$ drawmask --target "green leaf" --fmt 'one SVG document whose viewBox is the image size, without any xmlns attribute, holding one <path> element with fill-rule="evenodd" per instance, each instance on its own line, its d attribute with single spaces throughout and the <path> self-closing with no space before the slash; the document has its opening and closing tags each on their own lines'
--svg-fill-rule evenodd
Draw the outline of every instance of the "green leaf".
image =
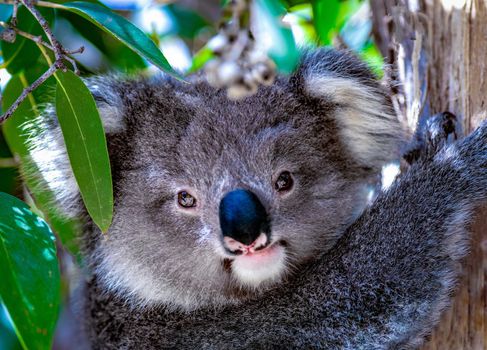
<svg viewBox="0 0 487 350">
<path fill-rule="evenodd" d="M 0 349 L 11 350 L 22 350 L 22 347 L 15 333 L 12 323 L 5 306 L 3 304 L 0 299 Z"/>
<path fill-rule="evenodd" d="M 87 210 L 94 222 L 103 232 L 107 231 L 112 221 L 113 209 L 113 192 L 110 165 L 104 130 L 93 96 L 80 78 L 70 71 L 64 72 L 57 72 L 55 76 L 58 82 L 56 89 L 56 111 L 66 145 L 70 163 Z"/>
<path fill-rule="evenodd" d="M 112 35 L 102 30 L 93 23 L 83 17 L 77 15 L 77 14 L 66 11 L 57 13 L 57 15 L 69 21 L 75 30 L 99 49 L 105 56 L 109 62 L 109 65 L 125 72 L 137 71 L 147 67 L 147 63 L 143 58 Z"/>
<path fill-rule="evenodd" d="M 183 78 L 172 68 L 162 53 L 150 38 L 143 32 L 130 22 L 121 16 L 112 12 L 106 8 L 92 3 L 82 2 L 70 2 L 63 5 L 65 9 L 73 12 L 89 20 L 107 32 L 113 35 L 134 51 L 143 56 L 159 68 L 179 79 Z"/>
<path fill-rule="evenodd" d="M 17 190 L 18 186 L 18 170 L 14 167 L 8 167 L 3 163 L 12 159 L 12 155 L 7 144 L 2 134 L 0 132 L 0 192 L 4 192 L 12 194 Z"/>
<path fill-rule="evenodd" d="M 9 19 L 11 15 L 13 10 L 13 6 L 12 5 L 0 4 L 0 21 L 4 21 L 5 22 Z"/>
<path fill-rule="evenodd" d="M 35 200 L 36 204 L 47 217 L 51 226 L 59 236 L 63 244 L 72 254 L 77 255 L 79 251 L 77 240 L 77 234 L 79 230 L 79 224 L 76 220 L 67 218 L 55 204 L 55 199 L 54 195 L 49 189 L 47 184 L 40 174 L 37 167 L 30 157 L 28 147 L 31 136 L 26 133 L 22 126 L 26 123 L 34 119 L 39 113 L 39 104 L 43 103 L 42 96 L 50 95 L 47 90 L 51 90 L 55 83 L 54 78 L 50 78 L 23 101 L 14 113 L 2 126 L 4 136 L 11 151 L 21 160 L 22 168 L 22 172 L 25 174 L 24 179 Z M 37 65 L 23 73 L 13 76 L 9 81 L 3 93 L 3 109 L 6 110 L 15 100 L 19 96 L 23 89 L 37 79 L 48 67 L 43 65 Z"/>
<path fill-rule="evenodd" d="M 321 44 L 326 45 L 331 44 L 332 36 L 335 31 L 336 26 L 339 13 L 340 9 L 340 0 L 317 0 L 312 2 L 313 14 L 313 20 L 317 34 Z"/>
<path fill-rule="evenodd" d="M 40 51 L 38 48 L 36 43 L 19 35 L 18 34 L 14 43 L 1 42 L 1 46 L 4 62 L 10 74 L 14 74 L 33 65 L 40 55 Z M 25 6 L 21 6 L 18 10 L 18 15 L 17 19 L 18 23 L 18 29 L 37 36 L 44 33 L 41 27 Z M 41 8 L 39 10 L 44 17 L 50 23 L 55 15 L 52 9 Z"/>
<path fill-rule="evenodd" d="M 376 75 L 380 78 L 382 78 L 384 73 L 383 69 L 384 65 L 384 60 L 382 55 L 376 45 L 372 41 L 359 53 L 363 60 L 368 63 L 368 64 Z"/>
<path fill-rule="evenodd" d="M 287 8 L 293 7 L 293 6 L 305 4 L 310 2 L 312 3 L 315 1 L 309 0 L 285 0 L 283 1 Z"/>
<path fill-rule="evenodd" d="M 344 25 L 346 25 L 352 16 L 356 14 L 359 9 L 363 6 L 368 6 L 367 3 L 362 0 L 348 0 L 340 2 L 340 7 L 339 12 L 337 16 L 336 25 L 337 30 L 342 30 Z"/>
<path fill-rule="evenodd" d="M 203 47 L 203 48 L 196 53 L 193 57 L 191 66 L 186 73 L 186 74 L 190 74 L 195 72 L 202 68 L 207 62 L 213 58 L 214 58 L 214 54 L 212 50 L 206 46 Z"/>
<path fill-rule="evenodd" d="M 265 35 L 273 40 L 266 40 L 269 44 L 268 48 L 268 53 L 275 63 L 280 71 L 284 73 L 292 73 L 296 67 L 299 60 L 299 52 L 297 49 L 291 29 L 282 23 L 282 17 L 285 13 L 284 9 L 276 0 L 257 0 L 255 3 L 257 7 L 256 13 L 258 17 L 256 22 L 260 23 L 261 29 L 261 35 Z"/>
<path fill-rule="evenodd" d="M 163 34 L 173 34 L 178 35 L 184 38 L 193 39 L 198 34 L 200 30 L 208 26 L 209 24 L 206 20 L 197 13 L 187 8 L 180 4 L 175 3 L 173 4 L 169 4 L 161 7 L 162 11 L 167 11 L 174 21 L 176 25 L 168 32 Z"/>
<path fill-rule="evenodd" d="M 24 349 L 50 349 L 57 319 L 59 310 L 60 292 L 60 276 L 54 236 L 48 225 L 40 218 L 33 213 L 26 204 L 14 197 L 0 192 L 0 274 L 2 278 L 0 285 L 0 294 L 13 321 L 16 333 Z"/>
</svg>

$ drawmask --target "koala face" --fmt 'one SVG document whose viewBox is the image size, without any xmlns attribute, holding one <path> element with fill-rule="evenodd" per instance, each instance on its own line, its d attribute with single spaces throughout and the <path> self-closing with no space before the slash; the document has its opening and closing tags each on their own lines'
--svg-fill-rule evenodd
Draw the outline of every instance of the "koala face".
<svg viewBox="0 0 487 350">
<path fill-rule="evenodd" d="M 108 143 L 114 180 L 115 207 L 113 224 L 105 237 L 96 232 L 88 237 L 96 241 L 90 253 L 95 272 L 108 288 L 139 304 L 158 304 L 188 310 L 204 305 L 223 305 L 260 293 L 300 271 L 304 265 L 331 249 L 345 228 L 365 204 L 365 185 L 378 173 L 381 164 L 392 158 L 399 139 L 399 128 L 388 101 L 367 69 L 355 57 L 331 50 L 305 54 L 300 70 L 292 76 L 278 78 L 274 86 L 263 88 L 255 95 L 239 102 L 227 101 L 224 92 L 213 89 L 196 76 L 190 85 L 166 79 L 147 81 L 125 81 L 96 78 L 89 81 L 100 109 L 108 135 Z"/>
</svg>

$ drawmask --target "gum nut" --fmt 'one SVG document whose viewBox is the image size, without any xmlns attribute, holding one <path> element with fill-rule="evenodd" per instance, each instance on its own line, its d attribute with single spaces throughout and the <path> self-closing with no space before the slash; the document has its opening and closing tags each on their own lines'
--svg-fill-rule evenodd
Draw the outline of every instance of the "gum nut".
<svg viewBox="0 0 487 350">
<path fill-rule="evenodd" d="M 258 64 L 256 63 L 262 62 L 266 60 L 266 56 L 262 51 L 254 49 L 255 48 L 249 48 L 249 50 L 247 53 L 247 59 L 250 64 Z"/>
<path fill-rule="evenodd" d="M 223 87 L 224 84 L 220 81 L 216 72 L 207 72 L 206 75 L 206 79 L 209 85 L 215 88 L 219 88 Z"/>
<path fill-rule="evenodd" d="M 10 43 L 14 43 L 16 39 L 16 33 L 13 29 L 9 28 L 7 28 L 0 32 L 0 40 L 4 40 L 6 42 Z"/>
<path fill-rule="evenodd" d="M 228 43 L 228 39 L 226 35 L 220 34 L 218 34 L 209 41 L 207 45 L 214 52 L 222 52 Z"/>
<path fill-rule="evenodd" d="M 256 92 L 258 88 L 258 80 L 257 82 L 250 71 L 247 71 L 244 75 L 244 80 L 243 82 L 246 87 L 247 87 L 248 91 L 252 94 Z"/>
<path fill-rule="evenodd" d="M 261 63 L 257 63 L 252 69 L 252 75 L 255 80 L 260 83 L 267 86 L 271 85 L 274 81 L 275 75 L 275 70 L 269 65 L 262 62 Z"/>
<path fill-rule="evenodd" d="M 220 64 L 221 66 L 221 61 L 219 60 L 211 60 L 213 61 L 209 61 L 205 66 L 205 69 L 204 69 L 207 81 L 211 86 L 218 88 L 222 86 L 218 76 L 218 71 Z"/>
<path fill-rule="evenodd" d="M 219 66 L 218 71 L 217 70 L 219 79 L 223 85 L 230 85 L 241 76 L 241 71 L 237 63 L 233 61 L 227 61 L 229 62 L 224 62 Z"/>
</svg>

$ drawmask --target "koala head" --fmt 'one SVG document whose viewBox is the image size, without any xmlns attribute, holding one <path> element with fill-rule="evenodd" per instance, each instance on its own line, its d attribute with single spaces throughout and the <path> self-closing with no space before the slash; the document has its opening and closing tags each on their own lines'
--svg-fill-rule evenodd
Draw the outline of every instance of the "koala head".
<svg viewBox="0 0 487 350">
<path fill-rule="evenodd" d="M 376 80 L 363 63 L 349 53 L 326 50 L 305 53 L 297 71 L 293 75 L 278 77 L 273 86 L 261 88 L 256 95 L 237 102 L 229 101 L 224 92 L 211 88 L 199 77 L 193 77 L 190 84 L 178 82 L 168 77 L 130 80 L 102 77 L 88 79 L 88 83 L 97 101 L 107 134 L 114 184 L 115 204 L 113 224 L 105 236 L 98 232 L 84 232 L 89 257 L 98 278 L 110 289 L 140 305 L 160 305 L 188 310 L 204 305 L 219 305 L 234 302 L 261 292 L 295 274 L 299 274 L 304 265 L 331 249 L 346 227 L 366 204 L 366 186 L 379 172 L 382 165 L 395 157 L 402 133 L 389 101 Z M 33 149 L 33 157 L 49 149 L 57 154 L 55 168 L 40 157 L 36 161 L 47 178 L 52 170 L 67 169 L 50 184 L 64 202 L 80 202 L 60 139 L 59 128 L 51 128 Z"/>
</svg>

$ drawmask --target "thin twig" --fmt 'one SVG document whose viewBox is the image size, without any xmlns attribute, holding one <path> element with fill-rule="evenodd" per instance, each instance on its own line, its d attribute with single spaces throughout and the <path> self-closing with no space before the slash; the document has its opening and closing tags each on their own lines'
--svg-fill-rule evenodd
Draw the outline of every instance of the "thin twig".
<svg viewBox="0 0 487 350">
<path fill-rule="evenodd" d="M 12 29 L 19 35 L 31 40 L 36 43 L 44 46 L 53 51 L 55 51 L 53 47 L 48 43 L 42 40 L 42 36 L 36 36 L 18 29 L 19 28 L 12 27 L 8 24 L 4 22 L 0 21 L 0 26 Z M 62 53 L 63 58 L 69 62 L 72 66 L 75 73 L 78 74 L 80 73 L 75 60 L 67 55 L 75 54 L 84 52 L 84 46 L 82 46 L 75 50 L 67 50 L 61 47 Z"/>
<path fill-rule="evenodd" d="M 57 66 L 54 61 L 54 64 L 50 66 L 48 70 L 40 77 L 33 83 L 28 87 L 23 90 L 21 94 L 17 99 L 1 117 L 0 115 L 0 125 L 11 116 L 22 102 L 27 98 L 28 94 L 33 91 L 43 83 L 50 77 L 58 70 Z"/>
<path fill-rule="evenodd" d="M 0 25 L 36 43 L 46 59 L 49 65 L 49 69 L 45 72 L 34 82 L 23 90 L 21 94 L 16 100 L 0 118 L 0 125 L 12 115 L 18 107 L 29 95 L 32 92 L 49 78 L 55 74 L 57 70 L 67 71 L 64 60 L 68 61 L 73 67 L 76 74 L 80 74 L 75 60 L 67 55 L 84 52 L 84 47 L 70 51 L 65 49 L 55 37 L 46 20 L 37 9 L 35 5 L 57 8 L 64 8 L 64 6 L 56 4 L 41 1 L 23 0 L 3 0 L 4 3 L 9 3 L 14 5 L 14 20 L 9 23 L 0 22 Z M 50 43 L 45 42 L 41 36 L 36 36 L 16 28 L 16 12 L 20 2 L 24 5 L 39 23 L 46 35 Z M 44 47 L 53 51 L 55 58 L 54 62 L 51 61 Z M 0 92 L 0 105 L 2 98 Z"/>
<path fill-rule="evenodd" d="M 23 4 L 35 18 L 38 21 L 49 40 L 53 48 L 53 51 L 55 56 L 55 60 L 54 64 L 57 65 L 57 68 L 63 70 L 61 71 L 66 71 L 67 69 L 64 64 L 63 59 L 63 50 L 62 46 L 59 42 L 54 36 L 51 30 L 47 21 L 37 9 L 34 5 L 31 0 L 20 0 Z"/>
<path fill-rule="evenodd" d="M 66 9 L 66 6 L 64 6 L 61 4 L 54 3 L 45 1 L 35 1 L 35 5 L 37 6 L 44 7 L 60 9 Z M 4 3 L 7 4 L 11 4 L 15 6 L 15 4 L 19 5 L 20 0 L 0 0 Z"/>
<path fill-rule="evenodd" d="M 18 6 L 18 2 L 15 2 L 13 5 L 13 11 L 12 13 L 10 23 L 11 21 L 12 26 L 16 26 L 17 24 L 17 18 Z"/>
</svg>

